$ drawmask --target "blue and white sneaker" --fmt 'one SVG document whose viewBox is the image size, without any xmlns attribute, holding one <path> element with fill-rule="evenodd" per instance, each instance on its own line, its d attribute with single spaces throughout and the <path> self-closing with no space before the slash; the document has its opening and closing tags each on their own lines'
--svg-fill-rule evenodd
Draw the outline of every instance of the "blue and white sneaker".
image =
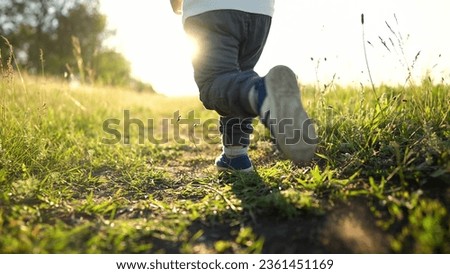
<svg viewBox="0 0 450 274">
<path fill-rule="evenodd" d="M 317 144 L 317 138 L 312 120 L 308 116 L 302 105 L 297 79 L 293 71 L 285 66 L 276 66 L 270 70 L 264 78 L 264 85 L 259 86 L 258 95 L 258 107 L 260 116 L 264 124 L 270 129 L 271 133 L 276 140 L 277 145 L 284 154 L 295 163 L 301 163 L 310 161 L 313 158 Z"/>
<path fill-rule="evenodd" d="M 247 154 L 238 156 L 231 158 L 226 156 L 223 152 L 218 158 L 216 158 L 215 164 L 218 171 L 231 171 L 250 172 L 254 170 L 253 166 Z"/>
</svg>

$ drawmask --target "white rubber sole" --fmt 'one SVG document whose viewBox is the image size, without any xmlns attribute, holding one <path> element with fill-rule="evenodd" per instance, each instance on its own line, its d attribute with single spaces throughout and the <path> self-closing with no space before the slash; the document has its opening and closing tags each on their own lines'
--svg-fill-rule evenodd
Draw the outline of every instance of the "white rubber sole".
<svg viewBox="0 0 450 274">
<path fill-rule="evenodd" d="M 265 78 L 267 96 L 270 112 L 270 117 L 268 123 L 272 134 L 275 139 L 280 150 L 291 160 L 295 163 L 302 163 L 310 161 L 314 156 L 317 145 L 317 138 L 314 126 L 301 103 L 300 92 L 295 74 L 292 70 L 285 66 L 276 66 L 269 71 Z"/>
<path fill-rule="evenodd" d="M 249 168 L 245 169 L 234 169 L 230 168 L 220 167 L 216 165 L 216 168 L 217 172 L 242 172 L 244 173 L 253 172 L 255 171 L 253 167 L 253 166 Z"/>
</svg>

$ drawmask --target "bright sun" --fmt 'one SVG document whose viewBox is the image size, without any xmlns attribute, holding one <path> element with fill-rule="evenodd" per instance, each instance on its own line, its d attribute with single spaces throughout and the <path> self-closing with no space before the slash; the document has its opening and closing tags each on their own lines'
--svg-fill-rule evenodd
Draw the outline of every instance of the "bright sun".
<svg viewBox="0 0 450 274">
<path fill-rule="evenodd" d="M 130 9 L 124 9 L 122 1 L 101 1 L 103 13 L 108 14 L 108 23 L 111 28 L 116 30 L 116 35 L 108 41 L 109 45 L 124 53 L 132 65 L 132 70 L 135 77 L 151 83 L 157 91 L 169 95 L 197 95 L 197 88 L 193 79 L 193 73 L 191 59 L 197 52 L 197 47 L 194 41 L 185 34 L 182 26 L 181 17 L 173 14 L 168 1 L 151 1 L 129 0 L 127 7 L 134 7 Z"/>
</svg>

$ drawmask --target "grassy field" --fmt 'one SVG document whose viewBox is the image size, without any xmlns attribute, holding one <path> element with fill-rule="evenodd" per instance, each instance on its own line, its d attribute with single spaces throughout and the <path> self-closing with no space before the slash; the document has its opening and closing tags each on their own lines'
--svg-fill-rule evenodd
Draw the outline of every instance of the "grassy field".
<svg viewBox="0 0 450 274">
<path fill-rule="evenodd" d="M 217 174 L 212 163 L 221 150 L 217 133 L 217 114 L 204 109 L 197 98 L 169 98 L 159 95 L 143 94 L 115 89 L 84 87 L 71 90 L 67 84 L 48 79 L 22 78 L 9 74 L 2 77 L 0 90 L 0 253 L 450 253 L 449 203 L 450 199 L 450 168 L 449 85 L 432 85 L 429 80 L 406 87 L 377 87 L 376 94 L 370 89 L 329 87 L 324 91 L 302 86 L 304 103 L 310 115 L 315 119 L 321 140 L 314 161 L 307 166 L 295 166 L 276 151 L 263 127 L 255 121 L 256 131 L 250 153 L 258 172 L 250 174 Z"/>
</svg>

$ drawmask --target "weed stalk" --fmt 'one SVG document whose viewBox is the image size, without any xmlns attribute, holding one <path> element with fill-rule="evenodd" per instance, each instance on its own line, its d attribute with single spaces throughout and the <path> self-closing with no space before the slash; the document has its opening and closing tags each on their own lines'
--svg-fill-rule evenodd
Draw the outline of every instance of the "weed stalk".
<svg viewBox="0 0 450 274">
<path fill-rule="evenodd" d="M 371 72 L 368 59 L 366 46 L 365 35 L 365 30 L 364 25 L 365 21 L 364 19 L 364 15 L 362 12 L 361 17 L 362 31 L 363 47 L 366 65 L 369 77 L 369 79 L 371 83 L 372 90 L 375 96 L 377 104 L 378 105 L 383 116 L 384 118 L 384 112 L 380 104 L 379 99 L 380 99 L 376 92 L 375 86 L 373 80 L 371 73 Z"/>
<path fill-rule="evenodd" d="M 42 49 L 40 49 L 40 59 L 41 65 L 42 77 L 45 78 L 44 63 L 45 65 L 44 53 Z"/>
</svg>

